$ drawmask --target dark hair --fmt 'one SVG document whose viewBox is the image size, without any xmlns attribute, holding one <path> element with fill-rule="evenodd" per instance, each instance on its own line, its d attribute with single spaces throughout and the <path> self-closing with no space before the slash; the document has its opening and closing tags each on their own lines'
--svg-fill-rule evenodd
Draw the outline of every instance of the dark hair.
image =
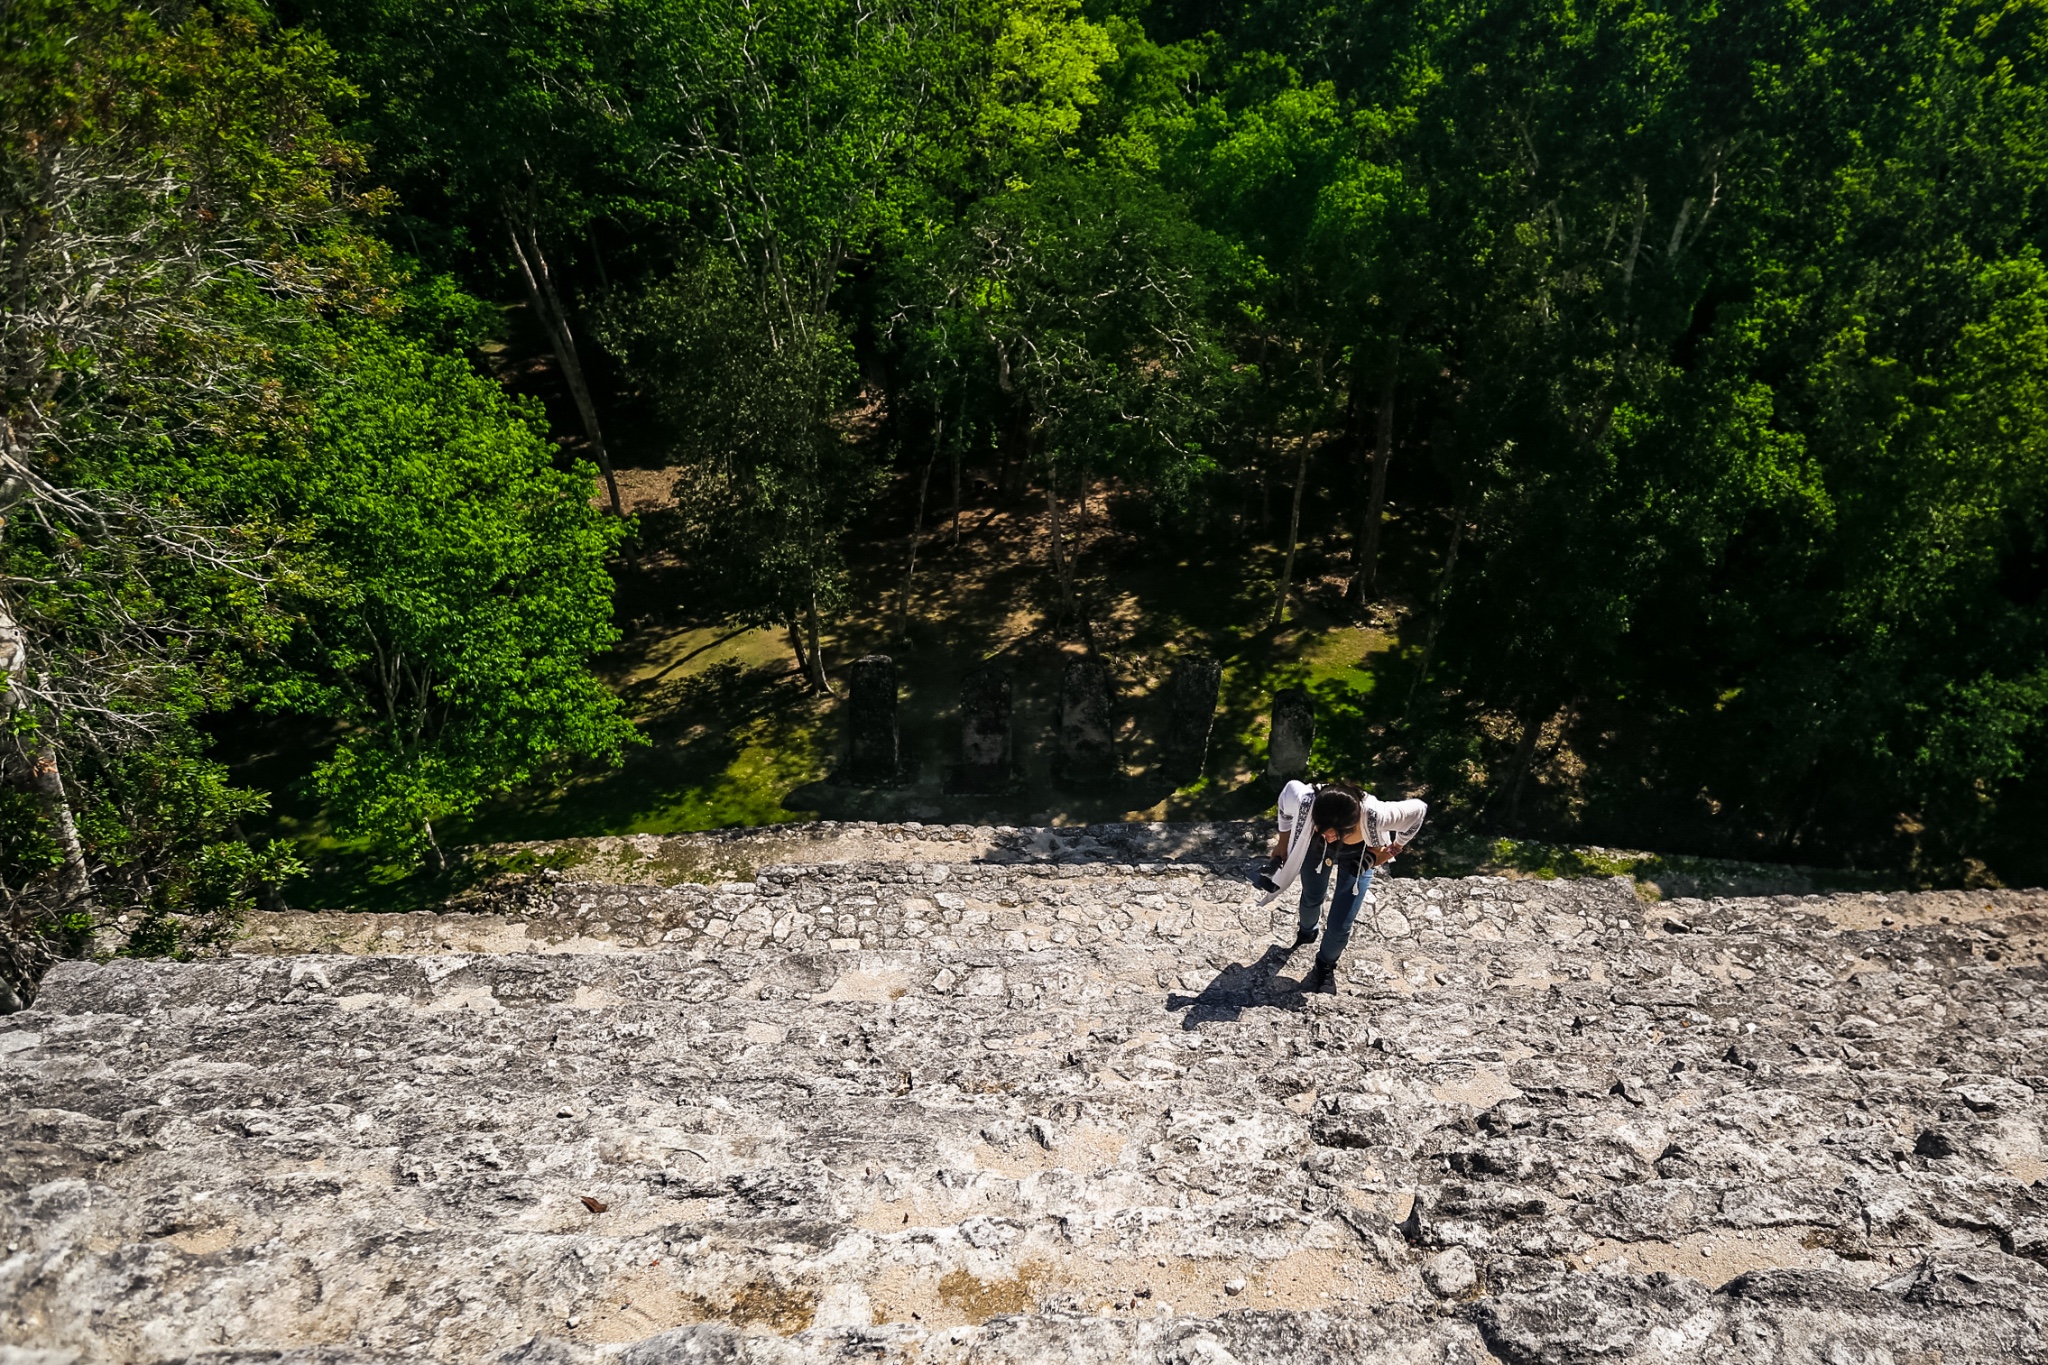
<svg viewBox="0 0 2048 1365">
<path fill-rule="evenodd" d="M 1348 783 L 1331 783 L 1320 789 L 1315 797 L 1311 810 L 1311 826 L 1318 832 L 1334 829 L 1340 832 L 1346 832 L 1357 826 L 1362 816 L 1362 791 Z"/>
</svg>

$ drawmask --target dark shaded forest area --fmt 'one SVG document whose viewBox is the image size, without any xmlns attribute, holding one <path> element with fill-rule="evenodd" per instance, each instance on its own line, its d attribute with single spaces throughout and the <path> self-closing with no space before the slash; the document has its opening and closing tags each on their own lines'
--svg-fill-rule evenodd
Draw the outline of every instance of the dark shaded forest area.
<svg viewBox="0 0 2048 1365">
<path fill-rule="evenodd" d="M 998 646 L 1004 611 L 974 599 L 963 535 L 994 535 L 1030 574 L 1023 629 L 1045 652 L 1104 652 L 1132 679 L 1195 647 L 1264 659 L 1282 636 L 1363 626 L 1330 687 L 1321 762 L 1431 799 L 1442 826 L 1882 871 L 1918 883 L 2041 882 L 2048 861 L 2048 3 L 1808 2 L 1173 0 L 285 0 L 277 5 L 9 0 L 0 16 L 0 512 L 0 895 L 18 935 L 59 941 L 124 916 L 139 950 L 173 951 L 302 879 L 310 847 L 274 803 L 392 864 L 433 874 L 498 811 L 677 741 L 640 711 L 620 661 L 653 621 L 769 639 L 818 708 L 857 649 L 919 647 L 958 673 Z M 760 701 L 709 674 L 691 696 L 743 709 Z"/>
</svg>

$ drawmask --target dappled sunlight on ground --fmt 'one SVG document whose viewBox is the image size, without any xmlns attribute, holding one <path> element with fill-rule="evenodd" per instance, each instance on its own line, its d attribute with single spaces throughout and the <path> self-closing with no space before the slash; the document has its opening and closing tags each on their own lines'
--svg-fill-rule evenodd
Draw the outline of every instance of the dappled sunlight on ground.
<svg viewBox="0 0 2048 1365">
<path fill-rule="evenodd" d="M 1059 595 L 1051 572 L 1041 497 L 962 508 L 957 543 L 945 507 L 934 509 L 906 610 L 903 577 L 908 526 L 864 537 L 853 569 L 852 606 L 826 622 L 825 653 L 835 679 L 854 657 L 886 652 L 898 661 L 904 772 L 900 785 L 862 790 L 830 781 L 838 750 L 838 700 L 822 701 L 806 691 L 785 630 L 730 628 L 657 607 L 643 615 L 608 663 L 607 678 L 625 697 L 651 743 L 617 773 L 586 776 L 547 796 L 510 803 L 477 822 L 475 838 L 543 838 L 595 832 L 662 832 L 805 817 L 1071 823 L 1123 819 L 1198 819 L 1249 814 L 1272 799 L 1263 771 L 1270 695 L 1281 686 L 1306 686 L 1340 707 L 1372 690 L 1369 658 L 1395 642 L 1386 625 L 1356 626 L 1296 594 L 1296 615 L 1275 632 L 1260 630 L 1270 605 L 1278 554 L 1263 546 L 1220 560 L 1172 559 L 1113 526 L 1107 489 L 1099 489 L 1068 529 L 1080 546 L 1077 575 L 1099 651 L 1111 667 L 1125 781 L 1100 791 L 1063 790 L 1052 778 L 1060 676 L 1066 661 L 1085 652 L 1076 629 L 1053 630 Z M 991 797 L 949 794 L 946 770 L 957 760 L 959 688 L 965 676 L 986 663 L 1012 674 L 1018 775 L 1010 790 Z M 1157 774 L 1174 658 L 1200 649 L 1224 660 L 1222 693 L 1205 776 L 1181 789 Z M 666 591 L 688 593 L 680 572 L 661 578 Z M 1333 767 L 1358 771 L 1339 748 L 1326 757 Z M 1337 721 L 1338 744 L 1364 737 Z"/>
<path fill-rule="evenodd" d="M 840 697 L 819 698 L 805 684 L 786 629 L 736 626 L 703 616 L 689 572 L 662 551 L 644 548 L 619 565 L 621 642 L 595 663 L 646 739 L 617 769 L 554 774 L 443 830 L 450 845 L 670 833 L 816 818 L 1073 825 L 1104 821 L 1242 818 L 1270 808 L 1273 786 L 1264 774 L 1271 695 L 1282 686 L 1308 687 L 1319 700 L 1318 766 L 1372 783 L 1365 756 L 1382 749 L 1386 724 L 1373 666 L 1416 654 L 1399 643 L 1407 611 L 1385 604 L 1363 625 L 1339 611 L 1343 541 L 1302 554 L 1303 584 L 1278 630 L 1265 630 L 1281 559 L 1279 546 L 1190 534 L 1181 545 L 1138 523 L 1141 509 L 1099 486 L 1067 526 L 1097 651 L 1110 667 L 1122 780 L 1103 789 L 1073 790 L 1053 781 L 1060 681 L 1065 662 L 1086 652 L 1079 628 L 1059 616 L 1041 492 L 1000 496 L 983 484 L 958 519 L 958 538 L 936 487 L 907 610 L 903 590 L 909 512 L 893 493 L 854 538 L 847 607 L 823 619 L 826 666 L 837 683 L 853 658 L 886 652 L 898 661 L 903 774 L 897 785 L 862 789 L 830 780 L 841 755 Z M 322 889 L 308 904 L 406 905 L 460 888 L 379 864 L 367 851 L 333 841 L 316 806 L 287 795 L 275 824 L 309 849 Z M 1012 675 L 1017 774 L 1007 791 L 981 797 L 949 793 L 947 775 L 958 756 L 961 681 L 986 664 Z M 1177 785 L 1160 773 L 1168 690 L 1176 658 L 1207 650 L 1224 664 L 1206 771 L 1198 781 Z M 645 517 L 657 517 L 665 470 L 620 470 Z M 293 774 L 266 775 L 271 789 L 289 793 Z"/>
</svg>

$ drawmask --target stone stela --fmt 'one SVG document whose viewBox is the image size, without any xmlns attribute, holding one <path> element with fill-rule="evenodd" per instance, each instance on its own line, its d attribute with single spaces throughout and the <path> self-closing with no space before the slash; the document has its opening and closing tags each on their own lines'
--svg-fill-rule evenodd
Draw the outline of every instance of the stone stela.
<svg viewBox="0 0 2048 1365">
<path fill-rule="evenodd" d="M 891 656 L 870 654 L 854 661 L 848 668 L 848 757 L 845 772 L 848 781 L 866 785 L 892 783 L 900 777 L 897 670 Z"/>
<path fill-rule="evenodd" d="M 1068 661 L 1062 675 L 1055 775 L 1062 783 L 1078 786 L 1112 785 L 1124 776 L 1116 745 L 1109 669 L 1100 659 L 1078 658 Z M 971 673 L 961 684 L 959 762 L 948 771 L 947 790 L 963 794 L 990 794 L 1004 790 L 1017 775 L 1013 683 L 1008 673 L 992 665 Z M 848 753 L 839 779 L 854 785 L 888 785 L 904 780 L 904 767 L 898 721 L 898 678 L 893 658 L 877 654 L 856 659 L 848 668 Z M 1167 721 L 1163 760 L 1168 775 L 1180 786 L 1196 781 L 1204 771 L 1220 692 L 1221 664 L 1214 657 L 1197 653 L 1177 662 L 1167 689 Z M 1290 687 L 1274 695 L 1267 774 L 1280 781 L 1307 775 L 1315 730 L 1314 702 L 1304 690 Z"/>
<path fill-rule="evenodd" d="M 1122 775 L 1115 744 L 1108 669 L 1101 661 L 1082 658 L 1068 661 L 1062 677 L 1059 746 L 1055 773 L 1062 781 L 1079 786 L 1110 784 Z"/>
<path fill-rule="evenodd" d="M 1267 775 L 1278 783 L 1307 776 L 1315 731 L 1315 715 L 1312 699 L 1304 689 L 1290 688 L 1276 693 L 1273 704 Z"/>
<path fill-rule="evenodd" d="M 1195 654 L 1181 659 L 1174 669 L 1170 685 L 1170 713 L 1167 744 L 1167 760 L 1171 777 L 1183 785 L 1199 779 L 1204 769 L 1220 687 L 1221 665 L 1214 657 Z"/>
<path fill-rule="evenodd" d="M 1014 764 L 1014 747 L 1012 720 L 1013 692 L 1010 675 L 994 667 L 985 667 L 969 675 L 962 687 L 960 705 L 961 733 L 960 763 L 953 774 L 952 790 L 963 793 L 993 793 L 1001 790 L 1011 782 Z"/>
</svg>

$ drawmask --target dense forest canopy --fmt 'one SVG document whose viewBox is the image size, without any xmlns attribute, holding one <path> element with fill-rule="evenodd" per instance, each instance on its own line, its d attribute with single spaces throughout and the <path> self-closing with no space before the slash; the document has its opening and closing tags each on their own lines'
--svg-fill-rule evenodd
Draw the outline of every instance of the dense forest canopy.
<svg viewBox="0 0 2048 1365">
<path fill-rule="evenodd" d="M 2041 879 L 2048 862 L 2048 2 L 1382 0 L 285 0 L 280 5 L 8 0 L 0 24 L 1 459 L 0 654 L 7 680 L 0 875 L 17 918 L 233 908 L 292 874 L 291 854 L 241 831 L 263 801 L 206 754 L 202 716 L 228 707 L 294 712 L 329 724 L 316 781 L 340 828 L 435 861 L 435 825 L 563 763 L 613 760 L 635 735 L 589 665 L 612 641 L 610 575 L 656 549 L 689 565 L 695 611 L 782 630 L 821 690 L 854 525 L 898 470 L 990 468 L 1027 481 L 1046 524 L 1048 628 L 1094 647 L 1065 518 L 1092 487 L 1119 489 L 1133 533 L 1175 548 L 1287 537 L 1271 623 L 1288 612 L 1303 482 L 1337 468 L 1350 610 L 1399 599 L 1411 623 L 1365 718 L 1359 762 L 1430 792 L 1452 819 L 1966 878 Z M 570 400 L 556 420 L 502 390 L 475 348 L 507 306 L 519 310 Z M 675 469 L 675 516 L 625 521 L 614 457 Z M 1270 493 L 1298 514 L 1267 531 L 1235 512 Z M 1401 553 L 1382 537 L 1390 487 L 1403 503 Z M 1568 754 L 1571 784 L 1529 781 Z"/>
</svg>

